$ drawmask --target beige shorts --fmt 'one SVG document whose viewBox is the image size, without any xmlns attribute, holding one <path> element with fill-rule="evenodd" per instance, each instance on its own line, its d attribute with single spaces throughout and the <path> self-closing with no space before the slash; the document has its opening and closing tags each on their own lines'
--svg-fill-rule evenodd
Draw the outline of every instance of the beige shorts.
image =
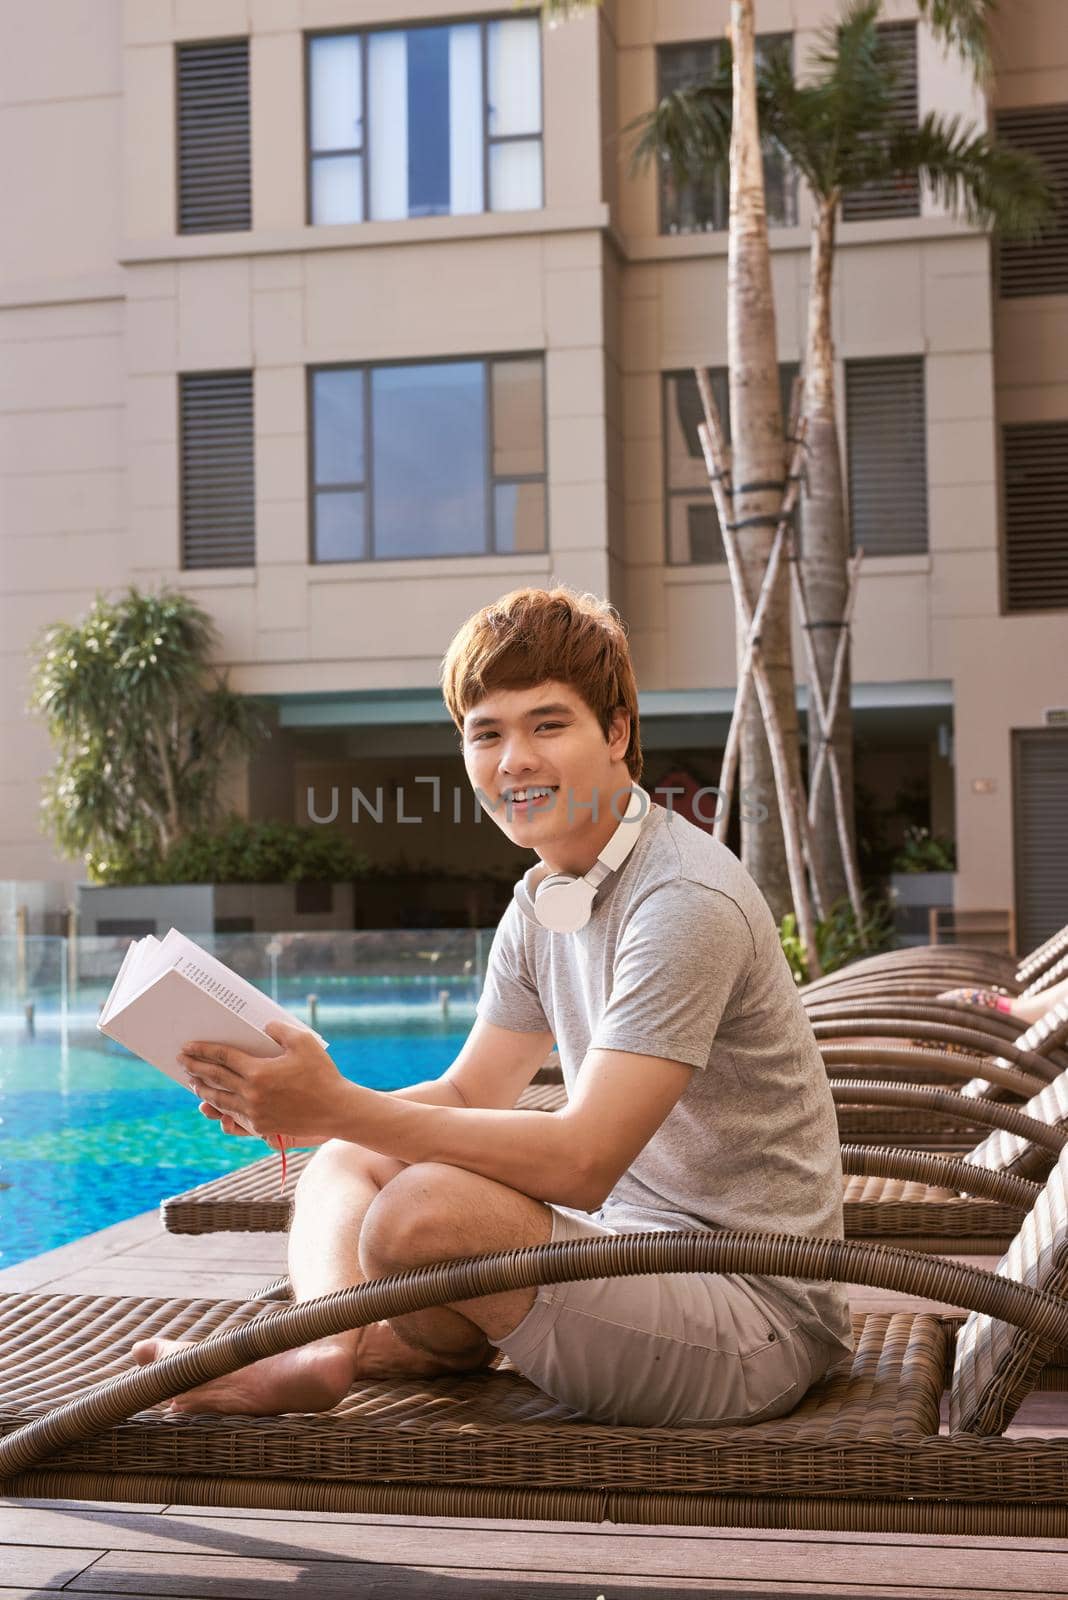
<svg viewBox="0 0 1068 1600">
<path fill-rule="evenodd" d="M 723 1425 L 768 1419 L 788 1412 L 845 1351 L 801 1331 L 786 1301 L 762 1296 L 749 1278 L 728 1274 L 673 1273 L 575 1281 L 539 1287 L 534 1305 L 509 1336 L 492 1342 L 542 1391 L 591 1420 L 619 1425 L 658 1426 Z M 552 1241 L 600 1237 L 626 1231 L 589 1214 L 553 1207 Z"/>
</svg>

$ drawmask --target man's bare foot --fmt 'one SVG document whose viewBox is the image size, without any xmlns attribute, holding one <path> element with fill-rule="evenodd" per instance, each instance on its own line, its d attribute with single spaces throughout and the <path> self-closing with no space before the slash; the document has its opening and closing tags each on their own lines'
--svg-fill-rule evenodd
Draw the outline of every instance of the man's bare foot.
<svg viewBox="0 0 1068 1600">
<path fill-rule="evenodd" d="M 344 1398 L 356 1378 L 435 1377 L 488 1365 L 497 1352 L 491 1345 L 465 1356 L 445 1358 L 415 1349 L 402 1341 L 387 1322 L 377 1322 L 359 1330 L 355 1351 L 349 1341 L 326 1339 L 261 1360 L 177 1396 L 167 1405 L 171 1411 L 263 1415 L 330 1410 Z M 138 1365 L 146 1365 L 191 1346 L 195 1342 L 152 1338 L 136 1342 L 131 1352 Z"/>
<path fill-rule="evenodd" d="M 316 1412 L 332 1409 L 349 1390 L 355 1373 L 352 1347 L 338 1341 L 324 1340 L 258 1361 L 172 1398 L 167 1409 L 177 1412 L 211 1412 L 228 1414 L 277 1415 L 289 1412 Z M 134 1344 L 131 1354 L 141 1367 L 193 1346 L 194 1341 L 149 1338 Z"/>
</svg>

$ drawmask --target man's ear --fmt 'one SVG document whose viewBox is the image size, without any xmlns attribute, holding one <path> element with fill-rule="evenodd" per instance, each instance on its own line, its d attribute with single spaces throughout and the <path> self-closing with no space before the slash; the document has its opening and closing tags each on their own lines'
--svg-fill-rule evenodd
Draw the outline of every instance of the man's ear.
<svg viewBox="0 0 1068 1600">
<path fill-rule="evenodd" d="M 610 726 L 608 743 L 610 748 L 617 748 L 620 755 L 624 755 L 629 742 L 631 717 L 629 711 L 622 705 L 613 710 Z"/>
</svg>

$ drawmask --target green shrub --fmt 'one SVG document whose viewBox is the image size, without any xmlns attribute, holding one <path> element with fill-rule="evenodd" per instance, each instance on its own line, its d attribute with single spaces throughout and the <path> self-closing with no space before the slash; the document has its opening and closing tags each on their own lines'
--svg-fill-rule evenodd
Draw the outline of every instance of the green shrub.
<svg viewBox="0 0 1068 1600">
<path fill-rule="evenodd" d="M 221 828 L 192 830 L 163 854 L 111 849 L 106 859 L 92 859 L 89 864 L 94 882 L 112 884 L 181 883 L 254 883 L 312 881 L 346 882 L 365 875 L 369 869 L 368 860 L 345 836 L 323 827 L 270 822 L 253 822 L 233 816 Z"/>
<path fill-rule="evenodd" d="M 883 900 L 868 895 L 862 903 L 862 919 L 859 926 L 848 898 L 832 905 L 829 915 L 815 924 L 816 945 L 822 972 L 829 973 L 863 957 L 892 947 L 894 935 L 892 908 Z M 800 985 L 809 981 L 808 967 L 794 912 L 789 912 L 783 918 L 779 927 L 780 941 L 796 983 Z"/>
<path fill-rule="evenodd" d="M 932 871 L 952 872 L 956 870 L 956 854 L 954 841 L 943 835 L 932 835 L 926 827 L 911 825 L 905 829 L 905 842 L 892 861 L 892 871 L 904 873 L 914 873 Z"/>
<path fill-rule="evenodd" d="M 45 719 L 55 750 L 55 763 L 44 784 L 43 815 L 62 853 L 72 858 L 83 856 L 95 881 L 155 881 L 153 864 L 190 831 L 218 826 L 220 785 L 227 765 L 248 756 L 268 731 L 264 712 L 254 699 L 235 693 L 211 661 L 220 641 L 212 618 L 192 598 L 164 587 L 157 593 L 143 593 L 133 586 L 113 601 L 100 593 L 84 617 L 45 628 L 35 648 L 30 708 Z"/>
</svg>

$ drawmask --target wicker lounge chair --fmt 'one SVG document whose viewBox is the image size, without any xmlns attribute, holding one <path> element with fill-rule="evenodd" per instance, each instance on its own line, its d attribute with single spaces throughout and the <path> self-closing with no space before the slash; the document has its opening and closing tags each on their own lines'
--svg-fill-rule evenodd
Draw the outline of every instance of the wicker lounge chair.
<svg viewBox="0 0 1068 1600">
<path fill-rule="evenodd" d="M 934 1153 L 843 1144 L 845 1230 L 847 1236 L 935 1251 L 986 1254 L 1001 1252 L 1018 1229 L 1021 1212 L 1033 1202 L 1033 1192 L 1013 1180 L 1043 1178 L 1068 1139 L 1068 1070 L 1022 1107 L 972 1101 L 943 1088 L 832 1080 L 832 1093 L 839 1109 L 861 1102 L 874 1116 L 873 1107 L 906 1107 L 914 1115 L 923 1110 L 993 1131 L 958 1161 Z M 294 1151 L 284 1191 L 279 1192 L 277 1160 L 271 1156 L 161 1202 L 161 1218 L 166 1232 L 187 1234 L 223 1232 L 283 1232 L 288 1228 L 296 1184 L 312 1153 Z M 519 1103 L 525 1108 L 552 1111 L 566 1103 L 563 1084 L 547 1084 L 527 1090 Z M 980 1189 L 977 1167 L 987 1180 Z"/>
<path fill-rule="evenodd" d="M 933 1048 L 943 1058 L 928 1056 L 923 1063 L 925 1080 L 930 1083 L 966 1076 L 959 1092 L 971 1099 L 1004 1099 L 1016 1092 L 1008 1081 L 991 1077 L 986 1066 L 1020 1068 L 1030 1075 L 1053 1081 L 1068 1065 L 1068 1002 L 1059 1002 L 1028 1029 L 1009 1040 L 993 1028 L 968 1024 L 967 1029 L 945 1024 L 944 1018 L 927 1019 L 927 1006 L 900 1002 L 854 1002 L 813 1012 L 811 1019 L 829 1066 L 843 1057 L 843 1036 L 885 1037 L 884 1029 Z M 839 1126 L 843 1138 L 963 1152 L 978 1134 L 975 1126 L 950 1130 L 942 1120 L 927 1113 L 892 1113 L 853 1109 L 840 1111 Z M 976 1076 L 967 1079 L 964 1067 L 980 1048 L 984 1053 L 983 1065 L 976 1065 Z M 857 1079 L 871 1075 L 872 1069 L 854 1060 L 850 1076 Z M 957 1057 L 950 1066 L 943 1057 L 948 1050 Z"/>
<path fill-rule="evenodd" d="M 878 997 L 931 998 L 948 989 L 962 985 L 999 986 L 1014 995 L 1030 994 L 1056 983 L 1068 973 L 1068 924 L 1019 962 L 1004 953 L 956 946 L 929 946 L 900 949 L 861 959 L 807 984 L 802 992 L 807 1005 L 817 999 Z"/>
<path fill-rule="evenodd" d="M 1002 1437 L 1020 1403 L 1068 1340 L 1068 1159 L 1063 1154 L 996 1274 L 869 1244 L 764 1235 L 663 1233 L 553 1244 L 420 1268 L 295 1306 L 28 1295 L 0 1298 L 0 1492 L 11 1495 L 384 1513 L 1022 1536 L 1068 1535 L 1068 1438 Z M 790 1416 L 745 1427 L 661 1429 L 589 1422 L 541 1393 L 509 1365 L 460 1377 L 357 1385 L 331 1414 L 261 1418 L 161 1414 L 147 1409 L 175 1393 L 269 1354 L 380 1318 L 541 1282 L 676 1270 L 743 1271 L 872 1284 L 970 1308 L 966 1322 L 920 1312 L 858 1318 L 856 1355 L 818 1383 Z M 198 1337 L 202 1343 L 145 1368 L 128 1369 L 133 1332 Z M 947 1372 L 951 1370 L 950 1434 L 939 1433 L 939 1414 Z"/>
</svg>

